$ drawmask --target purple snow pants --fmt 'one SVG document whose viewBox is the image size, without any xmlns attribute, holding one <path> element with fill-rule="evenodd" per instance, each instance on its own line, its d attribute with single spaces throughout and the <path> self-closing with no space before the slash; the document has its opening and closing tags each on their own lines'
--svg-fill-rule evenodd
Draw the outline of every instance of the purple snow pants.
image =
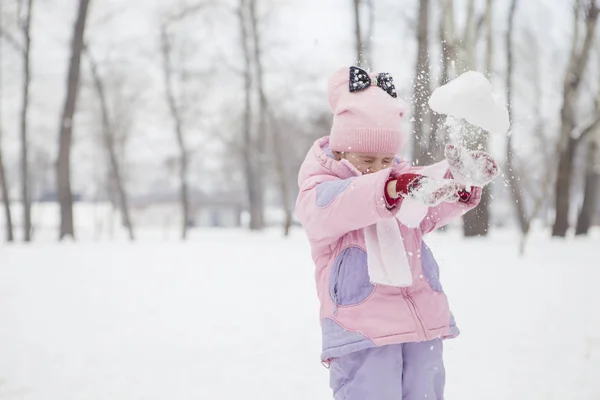
<svg viewBox="0 0 600 400">
<path fill-rule="evenodd" d="M 442 358 L 443 346 L 441 338 L 425 342 L 398 344 L 372 348 L 356 352 L 334 359 L 330 367 L 330 385 L 333 390 L 335 400 L 443 400 L 443 396 L 445 381 L 445 372 Z"/>
</svg>

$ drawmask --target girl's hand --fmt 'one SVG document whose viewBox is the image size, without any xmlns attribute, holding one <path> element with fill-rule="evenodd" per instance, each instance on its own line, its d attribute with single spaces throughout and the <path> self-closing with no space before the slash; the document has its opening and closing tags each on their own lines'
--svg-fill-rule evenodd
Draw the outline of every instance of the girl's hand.
<svg viewBox="0 0 600 400">
<path fill-rule="evenodd" d="M 488 152 L 480 151 L 468 151 L 449 144 L 445 150 L 445 156 L 449 164 L 449 168 L 455 180 L 465 185 L 471 185 L 480 187 L 484 187 L 496 178 L 499 173 L 498 165 Z"/>
<path fill-rule="evenodd" d="M 395 194 L 393 185 L 388 185 L 388 194 L 394 198 L 402 197 L 414 200 L 422 203 L 428 206 L 436 206 L 444 202 L 456 202 L 462 199 L 459 193 L 465 190 L 465 187 L 454 180 L 450 179 L 437 179 L 423 176 L 418 174 L 409 173 L 400 175 L 395 182 Z"/>
<path fill-rule="evenodd" d="M 422 177 L 419 180 L 404 197 L 418 201 L 430 207 L 439 205 L 444 202 L 456 202 L 460 199 L 459 192 L 465 188 L 453 179 L 437 179 L 429 177 Z"/>
</svg>

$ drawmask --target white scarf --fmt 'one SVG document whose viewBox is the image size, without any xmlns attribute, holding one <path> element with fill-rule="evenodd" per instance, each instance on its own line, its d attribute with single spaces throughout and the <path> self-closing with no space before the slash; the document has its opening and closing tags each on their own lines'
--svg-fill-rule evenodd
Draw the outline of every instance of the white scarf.
<svg viewBox="0 0 600 400">
<path fill-rule="evenodd" d="M 414 256 L 407 248 L 401 233 L 400 224 L 408 228 L 417 228 L 426 215 L 429 209 L 425 204 L 409 199 L 403 199 L 398 213 L 395 218 L 389 218 L 365 228 L 364 231 L 367 253 L 368 272 L 372 283 L 398 287 L 404 287 L 411 286 L 413 282 L 409 257 Z M 411 172 L 417 172 L 422 175 L 442 179 L 445 175 L 449 167 L 445 161 L 423 168 L 410 168 Z M 420 249 L 412 249 L 416 252 Z"/>
</svg>

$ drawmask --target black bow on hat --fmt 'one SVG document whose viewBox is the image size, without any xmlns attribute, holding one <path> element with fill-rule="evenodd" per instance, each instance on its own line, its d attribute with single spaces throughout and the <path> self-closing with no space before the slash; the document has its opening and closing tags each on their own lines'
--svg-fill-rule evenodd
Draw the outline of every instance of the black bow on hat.
<svg viewBox="0 0 600 400">
<path fill-rule="evenodd" d="M 356 92 L 365 90 L 372 85 L 372 81 L 367 71 L 358 67 L 353 66 L 350 67 L 349 80 L 349 92 Z M 392 77 L 387 73 L 380 73 L 375 77 L 376 81 L 376 85 L 385 91 L 395 99 L 397 96 Z"/>
</svg>

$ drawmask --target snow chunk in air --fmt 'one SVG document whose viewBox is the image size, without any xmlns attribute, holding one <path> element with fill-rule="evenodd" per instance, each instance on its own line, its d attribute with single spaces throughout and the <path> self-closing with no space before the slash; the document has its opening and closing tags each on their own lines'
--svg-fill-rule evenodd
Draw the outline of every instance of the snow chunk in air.
<svg viewBox="0 0 600 400">
<path fill-rule="evenodd" d="M 492 92 L 492 88 L 490 83 L 483 74 L 473 71 L 468 71 L 446 84 L 436 89 L 429 100 L 429 105 L 435 112 L 462 119 L 493 134 L 505 134 L 510 128 L 508 110 L 497 95 Z"/>
</svg>

